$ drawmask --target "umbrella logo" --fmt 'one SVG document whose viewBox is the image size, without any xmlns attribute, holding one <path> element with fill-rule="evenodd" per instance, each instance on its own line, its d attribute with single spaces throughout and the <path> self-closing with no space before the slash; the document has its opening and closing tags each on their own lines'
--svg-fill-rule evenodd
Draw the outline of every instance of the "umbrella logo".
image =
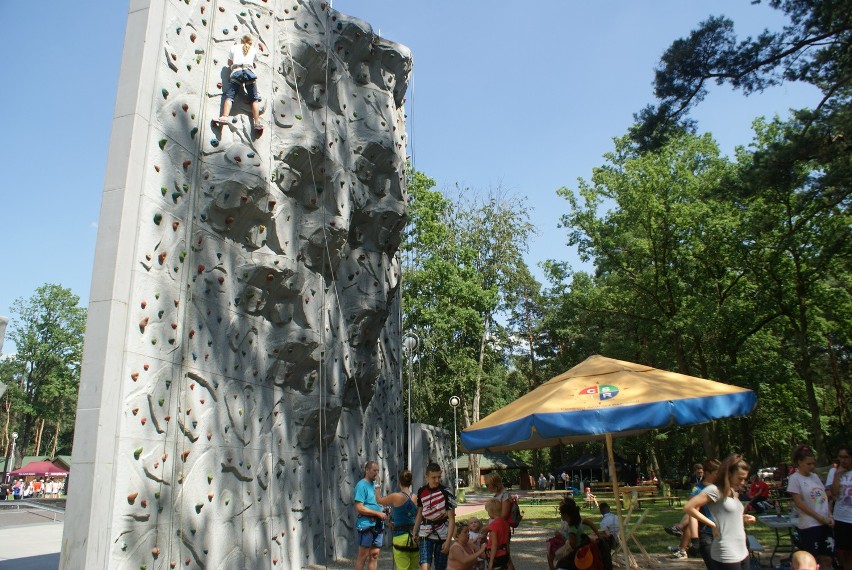
<svg viewBox="0 0 852 570">
<path fill-rule="evenodd" d="M 619 392 L 618 386 L 608 385 L 602 385 L 600 386 L 590 386 L 585 388 L 580 391 L 580 395 L 599 395 L 599 399 L 602 401 L 614 398 Z"/>
</svg>

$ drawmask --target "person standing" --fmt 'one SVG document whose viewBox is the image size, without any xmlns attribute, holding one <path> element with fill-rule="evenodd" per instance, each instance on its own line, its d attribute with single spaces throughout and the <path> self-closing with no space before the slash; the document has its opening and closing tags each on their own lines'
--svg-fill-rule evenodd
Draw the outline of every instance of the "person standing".
<svg viewBox="0 0 852 570">
<path fill-rule="evenodd" d="M 421 570 L 446 570 L 449 550 L 455 530 L 455 512 L 456 504 L 454 494 L 441 483 L 442 468 L 437 463 L 429 463 L 426 470 L 426 484 L 417 491 L 417 512 L 414 525 L 414 536 L 419 546 L 419 560 Z"/>
<path fill-rule="evenodd" d="M 383 506 L 388 506 L 392 508 L 390 525 L 392 532 L 392 540 L 394 564 L 397 570 L 417 570 L 419 561 L 419 549 L 414 538 L 414 526 L 417 510 L 415 499 L 412 489 L 413 476 L 411 470 L 404 470 L 399 475 L 398 483 L 399 487 L 398 491 L 377 499 L 378 503 Z"/>
<path fill-rule="evenodd" d="M 354 566 L 354 570 L 376 570 L 380 550 L 383 544 L 385 515 L 377 500 L 376 493 L 380 486 L 378 478 L 379 468 L 375 461 L 368 461 L 365 466 L 365 476 L 356 484 L 354 498 L 359 549 Z"/>
<path fill-rule="evenodd" d="M 492 498 L 485 502 L 485 509 L 491 520 L 487 528 L 487 542 L 485 552 L 487 563 L 487 570 L 506 570 L 510 568 L 511 561 L 509 547 L 511 531 L 508 523 L 501 515 L 502 508 L 501 503 L 498 499 Z"/>
<path fill-rule="evenodd" d="M 830 513 L 827 493 L 821 479 L 814 472 L 816 465 L 814 454 L 809 446 L 799 445 L 793 450 L 792 461 L 798 470 L 789 476 L 787 489 L 799 514 L 797 524 L 799 531 L 799 548 L 810 552 L 823 568 L 831 568 L 833 551 L 832 527 L 834 522 Z"/>
<path fill-rule="evenodd" d="M 500 515 L 508 524 L 512 507 L 512 501 L 508 491 L 503 484 L 501 476 L 496 472 L 490 474 L 487 479 L 487 488 L 493 495 L 493 499 L 497 500 L 500 504 Z M 508 552 L 508 570 L 515 570 L 514 562 L 511 557 L 511 550 L 509 547 Z M 511 533 L 509 539 L 511 541 Z"/>
<path fill-rule="evenodd" d="M 744 513 L 744 507 L 735 491 L 747 479 L 750 467 L 739 455 L 734 454 L 728 457 L 721 465 L 717 472 L 712 484 L 707 485 L 702 491 L 690 499 L 684 507 L 685 512 L 712 529 L 714 538 L 711 548 L 711 555 L 716 570 L 747 570 L 749 566 L 749 556 L 746 540 L 745 523 L 752 524 L 756 521 L 755 517 Z M 701 511 L 706 506 L 714 518 L 708 517 Z"/>
<path fill-rule="evenodd" d="M 850 446 L 842 445 L 837 452 L 838 466 L 828 473 L 826 484 L 830 497 L 834 500 L 834 527 L 835 553 L 844 570 L 852 570 L 852 454 L 850 454 Z"/>
</svg>

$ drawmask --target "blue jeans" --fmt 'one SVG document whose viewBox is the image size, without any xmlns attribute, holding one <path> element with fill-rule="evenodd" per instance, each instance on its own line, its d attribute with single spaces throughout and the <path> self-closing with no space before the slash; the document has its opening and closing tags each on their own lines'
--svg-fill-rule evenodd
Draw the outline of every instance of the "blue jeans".
<svg viewBox="0 0 852 570">
<path fill-rule="evenodd" d="M 224 92 L 224 99 L 234 100 L 240 87 L 244 87 L 248 100 L 253 101 L 261 101 L 256 89 L 256 74 L 249 70 L 241 69 L 236 71 L 230 76 L 230 80 Z"/>
<path fill-rule="evenodd" d="M 419 559 L 420 564 L 430 564 L 431 570 L 446 570 L 448 562 L 448 555 L 441 552 L 444 541 L 437 541 L 426 538 L 420 538 Z"/>
</svg>

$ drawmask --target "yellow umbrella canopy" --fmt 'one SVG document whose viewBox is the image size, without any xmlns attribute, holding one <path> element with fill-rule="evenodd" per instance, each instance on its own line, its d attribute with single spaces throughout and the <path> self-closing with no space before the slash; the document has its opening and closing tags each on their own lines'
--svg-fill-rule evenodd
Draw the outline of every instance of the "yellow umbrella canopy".
<svg viewBox="0 0 852 570">
<path fill-rule="evenodd" d="M 503 451 L 549 447 L 557 444 L 605 438 L 606 434 L 624 436 L 675 425 L 699 424 L 718 419 L 747 415 L 753 410 L 756 400 L 755 393 L 748 389 L 596 355 L 552 379 L 508 405 L 467 428 L 461 434 L 462 443 L 468 452 Z"/>
</svg>

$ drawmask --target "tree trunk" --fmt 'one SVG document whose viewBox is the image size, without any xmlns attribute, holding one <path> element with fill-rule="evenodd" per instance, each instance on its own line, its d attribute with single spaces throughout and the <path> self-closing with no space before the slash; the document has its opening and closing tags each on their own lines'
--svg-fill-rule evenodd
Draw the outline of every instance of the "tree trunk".
<svg viewBox="0 0 852 570">
<path fill-rule="evenodd" d="M 38 423 L 38 427 L 36 432 L 35 443 L 35 448 L 34 455 L 36 456 L 40 455 L 41 442 L 45 424 L 45 419 L 40 419 Z"/>
<path fill-rule="evenodd" d="M 3 433 L 3 446 L 5 450 L 10 442 L 10 431 L 9 431 L 11 419 L 11 399 L 7 396 L 4 401 L 4 409 L 5 417 Z"/>
<path fill-rule="evenodd" d="M 842 441 L 848 441 L 848 436 L 846 426 L 847 406 L 845 393 L 840 374 L 836 354 L 830 338 L 827 338 L 827 346 L 833 381 L 835 389 L 837 402 L 837 412 L 839 423 L 840 432 L 842 435 Z"/>
<path fill-rule="evenodd" d="M 537 376 L 534 341 L 534 337 L 530 307 L 530 303 L 525 303 L 525 321 L 527 332 L 527 339 L 530 351 L 530 377 L 528 383 L 529 387 L 529 391 L 531 391 L 539 384 Z"/>
<path fill-rule="evenodd" d="M 490 314 L 486 314 L 484 321 L 484 328 L 480 346 L 479 363 L 475 382 L 472 409 L 472 423 L 478 422 L 480 418 L 481 385 L 484 367 L 484 360 L 486 343 L 488 334 L 490 327 Z M 474 485 L 479 487 L 480 476 L 479 455 L 475 454 L 470 454 L 469 459 L 471 478 Z"/>
<path fill-rule="evenodd" d="M 828 459 L 827 450 L 820 420 L 820 411 L 814 386 L 815 376 L 811 362 L 809 346 L 809 318 L 807 314 L 807 287 L 804 281 L 803 273 L 797 252 L 793 251 L 793 258 L 796 270 L 796 289 L 798 314 L 796 316 L 797 341 L 800 355 L 800 360 L 797 367 L 805 384 L 806 390 L 808 410 L 810 414 L 811 435 L 813 446 L 817 452 L 817 457 L 824 461 Z"/>
<path fill-rule="evenodd" d="M 56 458 L 56 451 L 58 444 L 58 438 L 60 431 L 60 427 L 61 421 L 57 417 L 53 438 L 51 450 L 50 455 L 51 459 Z"/>
</svg>

